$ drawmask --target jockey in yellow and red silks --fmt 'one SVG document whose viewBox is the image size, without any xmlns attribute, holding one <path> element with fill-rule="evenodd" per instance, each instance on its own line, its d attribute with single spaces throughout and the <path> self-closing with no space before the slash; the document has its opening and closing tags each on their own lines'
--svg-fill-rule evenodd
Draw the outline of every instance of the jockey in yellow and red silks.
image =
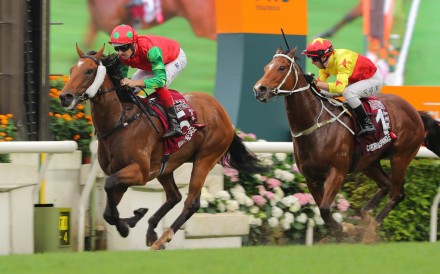
<svg viewBox="0 0 440 274">
<path fill-rule="evenodd" d="M 121 85 L 126 85 L 134 88 L 137 87 L 150 89 L 154 89 L 164 105 L 169 123 L 169 129 L 162 137 L 166 138 L 174 136 L 179 136 L 183 135 L 174 106 L 174 102 L 167 87 L 185 67 L 187 63 L 186 55 L 180 47 L 179 43 L 171 39 L 159 36 L 149 35 L 140 35 L 139 37 L 134 28 L 128 25 L 119 25 L 112 31 L 109 42 L 118 53 L 120 60 L 126 65 L 125 76 L 128 71 L 128 66 L 139 69 L 133 75 L 131 79 L 125 78 L 121 81 Z"/>
<path fill-rule="evenodd" d="M 319 67 L 319 76 L 316 84 L 323 94 L 334 97 L 342 95 L 352 109 L 353 109 L 361 124 L 361 130 L 358 135 L 362 135 L 374 132 L 375 130 L 362 105 L 360 99 L 361 98 L 378 94 L 383 85 L 383 79 L 379 71 L 372 61 L 359 53 L 346 49 L 335 49 L 329 40 L 321 38 L 316 38 L 308 44 L 306 49 L 302 53 L 311 59 L 313 65 Z M 330 76 L 335 76 L 335 82 L 329 82 Z"/>
</svg>

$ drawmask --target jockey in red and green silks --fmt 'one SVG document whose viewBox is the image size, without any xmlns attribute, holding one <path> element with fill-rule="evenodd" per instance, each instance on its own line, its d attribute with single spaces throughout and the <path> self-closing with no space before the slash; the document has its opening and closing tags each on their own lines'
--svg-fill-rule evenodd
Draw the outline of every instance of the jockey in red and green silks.
<svg viewBox="0 0 440 274">
<path fill-rule="evenodd" d="M 173 100 L 167 87 L 185 67 L 187 63 L 186 55 L 180 47 L 178 42 L 164 37 L 149 35 L 144 35 L 138 36 L 135 30 L 131 26 L 125 25 L 120 25 L 112 31 L 110 43 L 118 52 L 121 62 L 130 67 L 139 69 L 133 75 L 131 79 L 125 78 L 120 83 L 134 88 L 137 87 L 156 90 L 159 99 L 163 102 L 169 122 L 169 130 L 162 136 L 165 138 L 176 136 L 180 136 L 183 134 L 179 124 Z M 127 66 L 125 73 L 129 72 Z"/>
</svg>

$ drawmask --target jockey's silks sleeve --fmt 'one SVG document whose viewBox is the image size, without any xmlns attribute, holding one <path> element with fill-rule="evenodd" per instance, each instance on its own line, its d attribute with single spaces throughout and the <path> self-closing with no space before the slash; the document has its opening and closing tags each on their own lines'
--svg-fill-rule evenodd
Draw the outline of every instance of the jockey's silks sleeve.
<svg viewBox="0 0 440 274">
<path fill-rule="evenodd" d="M 122 78 L 123 80 L 123 78 L 127 78 L 129 69 L 129 66 L 125 65 L 122 65 L 120 69 L 121 74 Z"/>
<path fill-rule="evenodd" d="M 148 61 L 150 62 L 152 67 L 152 71 L 154 75 L 154 77 L 150 78 L 146 78 L 144 81 L 146 88 L 153 89 L 163 87 L 166 85 L 166 80 L 167 80 L 164 62 L 163 59 L 162 51 L 159 47 L 155 46 L 148 51 L 147 56 Z"/>
<path fill-rule="evenodd" d="M 330 93 L 342 93 L 348 85 L 364 79 L 369 79 L 377 70 L 376 66 L 367 58 L 355 52 L 344 49 L 335 49 L 333 54 L 330 57 L 327 69 L 319 69 L 319 76 L 318 80 L 324 82 L 328 82 L 329 77 L 332 75 L 336 77 L 336 81 L 328 83 Z"/>
</svg>

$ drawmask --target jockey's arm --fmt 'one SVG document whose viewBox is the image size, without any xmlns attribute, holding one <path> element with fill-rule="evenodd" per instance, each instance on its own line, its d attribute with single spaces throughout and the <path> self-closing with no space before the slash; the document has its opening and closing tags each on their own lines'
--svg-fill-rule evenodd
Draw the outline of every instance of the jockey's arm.
<svg viewBox="0 0 440 274">
<path fill-rule="evenodd" d="M 163 59 L 162 51 L 158 46 L 157 48 L 156 46 L 151 48 L 148 52 L 147 57 L 148 61 L 150 62 L 152 67 L 152 71 L 154 75 L 152 78 L 148 78 L 143 81 L 145 85 L 145 88 L 152 89 L 163 87 L 166 85 L 167 78 L 166 76 L 165 65 Z"/>
</svg>

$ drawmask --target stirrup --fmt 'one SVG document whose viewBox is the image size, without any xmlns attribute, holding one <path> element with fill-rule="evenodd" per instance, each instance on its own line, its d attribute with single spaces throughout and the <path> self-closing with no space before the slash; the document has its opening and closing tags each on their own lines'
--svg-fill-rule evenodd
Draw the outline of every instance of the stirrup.
<svg viewBox="0 0 440 274">
<path fill-rule="evenodd" d="M 170 127 L 167 132 L 166 131 L 162 137 L 164 139 L 172 137 L 176 137 L 184 135 L 183 134 L 183 133 L 180 128 L 178 128 L 170 126 Z"/>
<path fill-rule="evenodd" d="M 375 132 L 377 130 L 373 127 L 375 126 L 370 125 L 372 126 L 361 127 L 361 129 L 357 134 L 357 136 L 362 136 L 370 134 Z"/>
</svg>

